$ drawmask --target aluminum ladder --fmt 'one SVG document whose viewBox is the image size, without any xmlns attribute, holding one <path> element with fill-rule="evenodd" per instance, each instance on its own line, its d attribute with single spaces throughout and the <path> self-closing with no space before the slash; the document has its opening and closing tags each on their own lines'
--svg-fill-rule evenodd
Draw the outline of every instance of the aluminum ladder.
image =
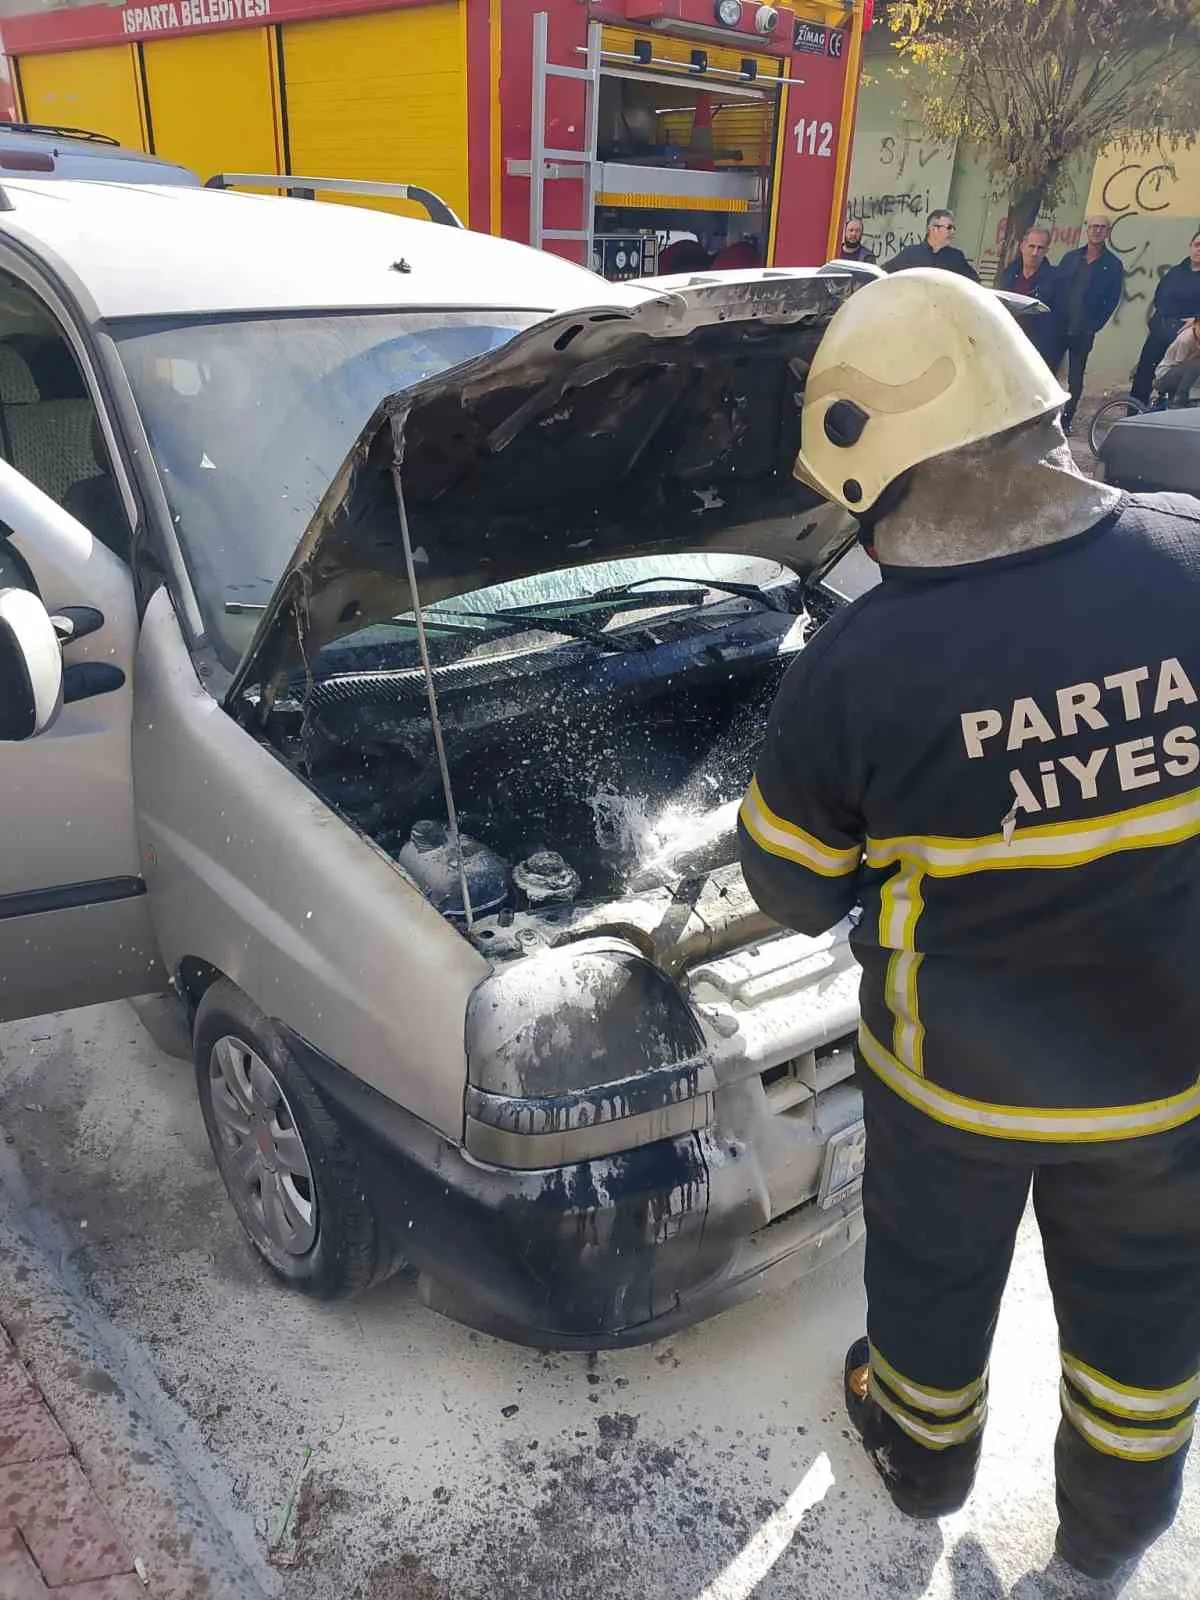
<svg viewBox="0 0 1200 1600">
<path fill-rule="evenodd" d="M 533 17 L 533 53 L 530 179 L 530 244 L 542 250 L 549 241 L 575 241 L 584 244 L 584 267 L 591 267 L 594 247 L 594 219 L 599 176 L 597 155 L 602 42 L 602 24 L 589 22 L 585 66 L 562 66 L 551 63 L 548 53 L 548 13 L 542 10 Z M 587 87 L 583 149 L 567 150 L 546 145 L 547 85 L 552 78 L 580 81 Z M 577 229 L 547 229 L 544 224 L 545 186 L 549 181 L 581 177 L 583 189 L 583 225 Z"/>
</svg>

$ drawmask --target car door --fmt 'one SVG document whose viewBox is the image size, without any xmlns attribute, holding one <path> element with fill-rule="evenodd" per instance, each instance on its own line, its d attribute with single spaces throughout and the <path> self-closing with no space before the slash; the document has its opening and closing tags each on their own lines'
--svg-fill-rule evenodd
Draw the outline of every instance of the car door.
<svg viewBox="0 0 1200 1600">
<path fill-rule="evenodd" d="M 101 406 L 99 385 L 89 352 L 53 293 L 44 292 L 15 268 L 0 271 L 0 580 L 33 588 L 52 613 L 74 614 L 74 635 L 64 643 L 65 691 L 63 708 L 54 726 L 33 740 L 0 748 L 0 1021 L 160 990 L 165 983 L 150 920 L 139 854 L 131 770 L 132 674 L 138 627 L 130 554 L 134 501 Z"/>
<path fill-rule="evenodd" d="M 36 739 L 0 746 L 0 1022 L 163 988 L 140 867 L 131 777 L 132 669 L 138 626 L 130 570 L 79 523 L 4 461 L 0 463 L 0 582 L 35 589 L 51 613 L 70 617 L 83 637 L 64 643 L 64 706 L 55 724 Z"/>
</svg>

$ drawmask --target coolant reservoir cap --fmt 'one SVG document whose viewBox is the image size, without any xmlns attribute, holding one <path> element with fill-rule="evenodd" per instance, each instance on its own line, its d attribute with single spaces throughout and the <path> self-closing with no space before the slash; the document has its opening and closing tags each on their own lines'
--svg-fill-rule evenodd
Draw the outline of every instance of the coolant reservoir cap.
<svg viewBox="0 0 1200 1600">
<path fill-rule="evenodd" d="M 437 820 L 424 819 L 416 822 L 411 829 L 409 843 L 418 854 L 425 855 L 435 851 L 450 850 L 453 854 L 453 844 L 448 824 Z M 478 855 L 487 849 L 481 842 L 465 834 L 460 834 L 459 842 L 464 860 Z"/>
<path fill-rule="evenodd" d="M 514 884 L 532 906 L 551 903 L 566 903 L 572 901 L 578 893 L 581 886 L 580 876 L 557 851 L 543 850 L 534 853 L 517 865 L 513 872 Z"/>
<path fill-rule="evenodd" d="M 425 819 L 414 822 L 410 834 L 410 845 L 421 854 L 445 847 L 449 841 L 449 831 L 446 824 L 435 820 Z"/>
</svg>

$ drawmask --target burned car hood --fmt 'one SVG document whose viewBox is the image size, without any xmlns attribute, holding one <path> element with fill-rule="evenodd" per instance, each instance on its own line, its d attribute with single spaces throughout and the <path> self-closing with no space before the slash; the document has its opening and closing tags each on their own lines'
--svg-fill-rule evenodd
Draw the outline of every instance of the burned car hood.
<svg viewBox="0 0 1200 1600">
<path fill-rule="evenodd" d="M 405 513 L 422 604 L 536 573 L 673 548 L 765 555 L 803 573 L 852 522 L 792 478 L 805 374 L 824 326 L 855 285 L 850 275 L 812 272 L 766 275 L 749 282 L 699 282 L 683 291 L 651 295 L 637 308 L 599 306 L 550 317 L 491 354 L 386 399 L 371 417 L 324 496 L 269 603 L 231 690 L 277 682 L 337 637 L 414 609 L 402 534 Z"/>
<path fill-rule="evenodd" d="M 493 352 L 386 399 L 372 416 L 330 485 L 268 605 L 229 693 L 276 685 L 336 638 L 415 608 L 401 527 L 406 518 L 419 600 L 425 604 L 505 581 L 592 562 L 686 548 L 764 556 L 803 574 L 853 529 L 853 521 L 792 478 L 805 377 L 821 333 L 838 306 L 862 281 L 849 271 L 825 268 L 695 280 L 631 307 L 599 306 L 552 316 Z"/>
</svg>

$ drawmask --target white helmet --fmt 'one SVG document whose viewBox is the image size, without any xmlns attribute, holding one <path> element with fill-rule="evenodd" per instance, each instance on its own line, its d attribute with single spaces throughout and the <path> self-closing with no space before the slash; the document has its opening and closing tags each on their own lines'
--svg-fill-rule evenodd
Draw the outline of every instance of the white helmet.
<svg viewBox="0 0 1200 1600">
<path fill-rule="evenodd" d="M 910 269 L 864 285 L 835 314 L 819 345 L 806 380 L 796 477 L 855 514 L 869 509 L 889 483 L 918 463 L 1055 412 L 1069 397 L 1000 299 L 965 277 L 933 268 Z"/>
</svg>

